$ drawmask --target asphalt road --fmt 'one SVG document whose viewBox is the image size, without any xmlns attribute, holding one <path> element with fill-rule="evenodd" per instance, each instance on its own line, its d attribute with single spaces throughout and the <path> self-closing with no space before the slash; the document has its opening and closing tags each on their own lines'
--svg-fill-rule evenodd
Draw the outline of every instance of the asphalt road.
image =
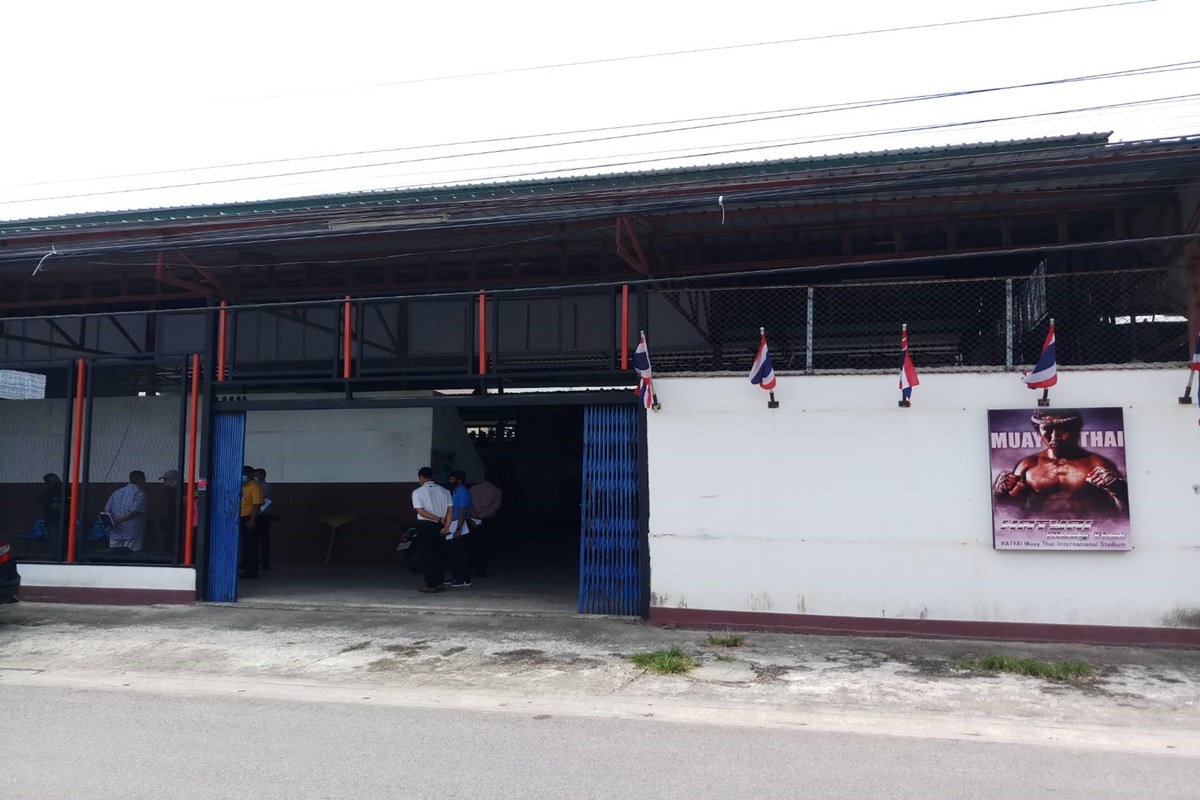
<svg viewBox="0 0 1200 800">
<path fill-rule="evenodd" d="M 305 800 L 309 798 L 690 798 L 929 798 L 1097 800 L 1128 797 L 1195 798 L 1200 777 L 1200 761 L 1188 758 L 991 743 L 640 720 L 318 702 L 92 689 L 8 685 L 0 685 L 0 795 L 9 800 L 206 799 Z"/>
</svg>

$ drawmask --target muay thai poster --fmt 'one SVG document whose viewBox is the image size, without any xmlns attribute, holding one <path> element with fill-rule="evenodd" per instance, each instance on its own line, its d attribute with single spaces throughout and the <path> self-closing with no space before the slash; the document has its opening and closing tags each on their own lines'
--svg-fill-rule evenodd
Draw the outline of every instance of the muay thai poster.
<svg viewBox="0 0 1200 800">
<path fill-rule="evenodd" d="M 1119 408 L 998 410 L 988 411 L 994 548 L 999 549 L 1046 550 L 1094 550 L 1117 551 L 1132 549 L 1123 414 Z"/>
</svg>

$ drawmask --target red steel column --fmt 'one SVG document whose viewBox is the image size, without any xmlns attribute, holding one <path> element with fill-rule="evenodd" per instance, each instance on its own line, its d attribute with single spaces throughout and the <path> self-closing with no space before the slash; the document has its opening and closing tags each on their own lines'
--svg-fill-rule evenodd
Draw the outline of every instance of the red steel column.
<svg viewBox="0 0 1200 800">
<path fill-rule="evenodd" d="M 190 424 L 188 452 L 189 455 L 185 501 L 186 505 L 185 522 L 185 547 L 184 564 L 190 566 L 194 562 L 195 499 L 198 444 L 200 368 L 200 354 L 192 354 L 192 375 L 190 405 L 191 420 Z"/>
<path fill-rule="evenodd" d="M 80 495 L 79 488 L 82 454 L 82 433 L 86 367 L 83 359 L 78 359 L 77 364 L 75 411 L 73 430 L 73 462 L 70 480 L 71 496 L 67 538 L 68 543 L 67 556 L 67 563 L 74 563 L 76 551 L 76 529 L 78 524 Z"/>
<path fill-rule="evenodd" d="M 217 370 L 216 381 L 221 382 L 225 381 L 226 361 L 227 335 L 227 302 L 223 301 L 220 304 L 221 308 L 219 315 L 219 329 L 217 363 Z"/>
</svg>

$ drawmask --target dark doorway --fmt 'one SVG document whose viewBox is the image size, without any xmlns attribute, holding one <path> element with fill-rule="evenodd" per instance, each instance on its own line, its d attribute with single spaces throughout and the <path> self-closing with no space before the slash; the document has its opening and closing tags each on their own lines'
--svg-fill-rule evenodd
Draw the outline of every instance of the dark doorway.
<svg viewBox="0 0 1200 800">
<path fill-rule="evenodd" d="M 524 581 L 553 588 L 556 595 L 575 592 L 578 587 L 583 435 L 583 406 L 531 406 L 464 413 L 464 420 L 488 472 L 505 493 L 493 543 L 495 568 L 488 571 L 497 575 L 511 574 Z"/>
</svg>

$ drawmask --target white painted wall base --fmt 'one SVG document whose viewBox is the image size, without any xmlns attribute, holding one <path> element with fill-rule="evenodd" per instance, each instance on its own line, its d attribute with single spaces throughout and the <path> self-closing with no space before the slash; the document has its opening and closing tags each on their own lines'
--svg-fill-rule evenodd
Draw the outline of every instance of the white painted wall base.
<svg viewBox="0 0 1200 800">
<path fill-rule="evenodd" d="M 47 564 L 35 564 L 19 563 L 18 569 L 22 577 L 22 587 L 59 587 L 82 588 L 157 590 L 194 592 L 196 583 L 196 573 L 192 567 L 162 567 L 135 565 Z"/>
</svg>

